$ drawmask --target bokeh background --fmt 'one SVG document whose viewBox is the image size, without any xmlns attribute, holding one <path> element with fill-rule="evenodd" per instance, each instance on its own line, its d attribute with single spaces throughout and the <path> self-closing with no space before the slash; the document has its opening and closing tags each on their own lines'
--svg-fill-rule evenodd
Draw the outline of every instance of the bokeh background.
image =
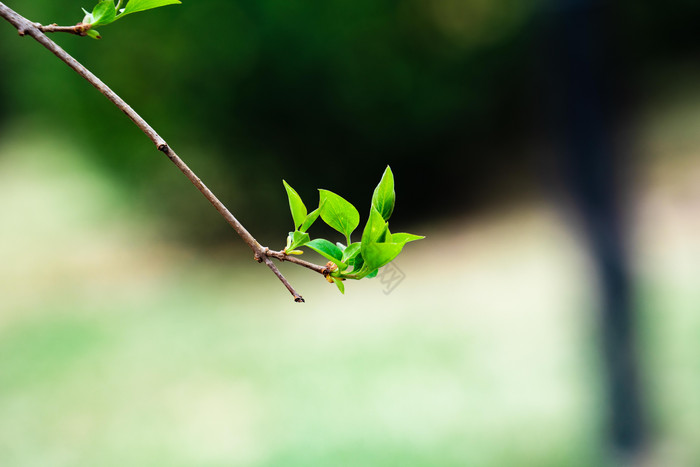
<svg viewBox="0 0 700 467">
<path fill-rule="evenodd" d="M 700 463 L 700 180 L 700 36 L 696 28 L 700 5 L 695 1 L 617 2 L 614 8 L 595 1 L 519 2 L 510 0 L 192 1 L 135 16 L 101 30 L 101 42 L 70 36 L 52 37 L 141 113 L 263 244 L 281 249 L 291 224 L 282 178 L 291 183 L 310 206 L 317 202 L 316 188 L 330 188 L 364 209 L 385 165 L 391 164 L 398 185 L 393 230 L 427 235 L 426 240 L 410 244 L 392 266 L 404 278 L 398 283 L 381 278 L 347 284 L 345 297 L 315 274 L 283 264 L 283 271 L 308 301 L 299 306 L 183 176 L 107 100 L 35 42 L 0 22 L 0 466 L 138 465 L 197 466 L 423 465 L 428 466 L 585 466 L 626 462 L 688 467 Z M 645 423 L 638 442 L 626 443 L 612 435 L 605 347 L 599 252 L 593 247 L 585 185 L 592 179 L 603 186 L 594 206 L 620 206 L 613 214 L 628 260 L 639 391 Z M 4 1 L 34 22 L 68 24 L 80 21 L 82 2 Z M 593 96 L 604 112 L 569 120 L 570 109 Z M 610 152 L 575 153 L 601 134 L 611 134 Z M 585 83 L 602 83 L 606 89 L 589 89 Z"/>
</svg>

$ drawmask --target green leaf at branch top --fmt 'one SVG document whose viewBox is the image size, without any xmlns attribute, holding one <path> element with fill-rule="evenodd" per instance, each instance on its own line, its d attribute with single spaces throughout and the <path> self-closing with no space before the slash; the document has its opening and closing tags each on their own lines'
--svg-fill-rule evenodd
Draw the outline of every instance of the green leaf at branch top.
<svg viewBox="0 0 700 467">
<path fill-rule="evenodd" d="M 85 14 L 83 18 L 82 23 L 88 24 L 92 24 L 92 23 L 94 20 L 92 13 L 89 12 L 83 8 L 81 8 L 84 13 Z"/>
<path fill-rule="evenodd" d="M 381 267 L 392 261 L 401 251 L 404 245 L 397 243 L 370 243 L 366 245 L 362 243 L 361 252 L 365 263 L 363 268 L 367 268 L 372 271 Z"/>
<path fill-rule="evenodd" d="M 321 211 L 320 216 L 328 225 L 346 236 L 350 244 L 349 238 L 352 232 L 356 229 L 359 224 L 359 213 L 353 205 L 338 195 L 330 191 L 321 189 L 320 194 Z"/>
<path fill-rule="evenodd" d="M 342 262 L 347 264 L 353 267 L 353 271 L 358 271 L 362 267 L 363 263 L 363 259 L 360 253 L 361 247 L 361 242 L 355 242 L 346 248 L 343 252 Z"/>
<path fill-rule="evenodd" d="M 305 222 L 307 215 L 307 209 L 297 192 L 285 181 L 283 179 L 283 183 L 287 193 L 289 202 L 290 210 L 293 218 L 295 231 Z"/>
<path fill-rule="evenodd" d="M 390 235 L 390 241 L 393 243 L 405 244 L 412 241 L 420 240 L 426 238 L 423 236 L 406 233 L 395 233 Z"/>
<path fill-rule="evenodd" d="M 315 239 L 306 243 L 305 246 L 310 248 L 336 264 L 341 268 L 344 269 L 342 261 L 342 252 L 336 245 L 325 239 Z"/>
<path fill-rule="evenodd" d="M 343 250 L 342 262 L 343 261 L 344 262 L 355 257 L 359 254 L 361 245 L 360 242 L 355 242 L 350 245 Z"/>
<path fill-rule="evenodd" d="M 305 245 L 310 239 L 309 235 L 310 234 L 298 231 L 294 231 L 289 233 L 289 239 L 290 237 L 289 245 L 285 249 L 286 252 L 292 251 L 300 247 Z"/>
<path fill-rule="evenodd" d="M 388 220 L 393 212 L 395 204 L 394 177 L 392 172 L 389 166 L 387 166 L 379 183 L 373 192 L 372 201 L 372 207 L 376 209 L 381 215 L 384 220 Z"/>
<path fill-rule="evenodd" d="M 368 220 L 362 235 L 362 244 L 376 243 L 384 241 L 386 236 L 388 226 L 379 211 L 372 205 Z"/>
<path fill-rule="evenodd" d="M 321 210 L 322 209 L 318 208 L 313 211 L 307 215 L 301 226 L 299 230 L 303 232 L 306 232 L 317 219 L 319 217 Z"/>
<path fill-rule="evenodd" d="M 147 10 L 169 5 L 177 4 L 181 4 L 181 0 L 129 0 L 125 7 L 122 11 L 118 18 L 120 18 L 129 14 Z"/>
<path fill-rule="evenodd" d="M 89 24 L 92 26 L 96 26 L 107 25 L 115 21 L 116 17 L 116 12 L 115 5 L 113 0 L 102 0 L 94 8 L 91 14 L 89 16 Z"/>
<path fill-rule="evenodd" d="M 358 271 L 362 268 L 364 264 L 364 260 L 360 252 L 359 254 L 359 251 L 356 255 L 348 259 L 347 262 L 348 266 L 352 266 L 354 273 L 354 271 Z"/>
</svg>

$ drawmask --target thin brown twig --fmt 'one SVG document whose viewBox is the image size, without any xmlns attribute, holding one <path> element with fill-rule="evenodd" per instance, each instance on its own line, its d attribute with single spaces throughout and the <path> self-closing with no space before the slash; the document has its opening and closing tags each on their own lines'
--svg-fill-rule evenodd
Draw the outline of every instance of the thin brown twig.
<svg viewBox="0 0 700 467">
<path fill-rule="evenodd" d="M 269 257 L 273 257 L 281 261 L 285 261 L 293 263 L 307 268 L 325 276 L 326 276 L 331 272 L 326 266 L 322 266 L 312 263 L 306 261 L 294 256 L 284 253 L 284 251 L 276 251 L 265 248 L 265 255 Z"/>
<path fill-rule="evenodd" d="M 289 256 L 282 252 L 276 252 L 262 246 L 258 242 L 201 180 L 170 147 L 162 137 L 136 112 L 120 97 L 91 72 L 46 36 L 43 32 L 69 32 L 73 34 L 81 35 L 78 28 L 79 24 L 73 27 L 62 27 L 54 25 L 44 26 L 30 21 L 0 2 L 0 15 L 17 29 L 20 36 L 29 35 L 64 62 L 92 85 L 132 120 L 135 125 L 176 165 L 233 228 L 254 253 L 255 259 L 259 262 L 263 262 L 272 270 L 293 296 L 296 302 L 304 302 L 303 298 L 296 291 L 281 273 L 270 257 L 283 261 L 287 261 L 301 265 L 326 276 L 328 272 L 326 268 Z"/>
<path fill-rule="evenodd" d="M 91 30 L 91 25 L 82 22 L 72 26 L 60 26 L 55 23 L 47 25 L 43 25 L 40 23 L 32 23 L 35 27 L 45 33 L 67 33 L 76 35 L 83 36 L 87 35 L 87 31 Z"/>
<path fill-rule="evenodd" d="M 277 276 L 280 280 L 287 288 L 294 297 L 295 302 L 302 303 L 305 301 L 302 296 L 298 294 L 288 281 L 284 276 L 274 264 L 270 258 L 270 257 L 266 255 L 260 256 L 256 254 L 255 259 L 259 262 L 264 262 Z"/>
</svg>

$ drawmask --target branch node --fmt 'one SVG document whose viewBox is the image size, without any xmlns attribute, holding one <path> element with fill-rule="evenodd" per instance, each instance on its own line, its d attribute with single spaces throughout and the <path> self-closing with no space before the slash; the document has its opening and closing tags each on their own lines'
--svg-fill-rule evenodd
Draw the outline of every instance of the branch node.
<svg viewBox="0 0 700 467">
<path fill-rule="evenodd" d="M 169 147 L 167 143 L 160 143 L 159 145 L 158 143 L 157 149 L 162 152 L 166 153 L 169 151 Z"/>
<path fill-rule="evenodd" d="M 88 31 L 93 27 L 89 24 L 83 23 L 84 22 L 79 22 L 73 27 L 75 31 L 76 34 L 80 36 L 86 36 Z"/>
<path fill-rule="evenodd" d="M 254 257 L 255 261 L 259 263 L 263 263 L 262 262 L 266 260 L 264 259 L 269 257 L 270 255 L 269 256 L 270 251 L 268 247 L 262 247 L 260 250 L 255 252 Z"/>
<path fill-rule="evenodd" d="M 333 271 L 338 269 L 338 266 L 334 263 L 330 261 L 325 265 L 325 266 L 322 272 L 323 276 L 327 278 Z"/>
</svg>

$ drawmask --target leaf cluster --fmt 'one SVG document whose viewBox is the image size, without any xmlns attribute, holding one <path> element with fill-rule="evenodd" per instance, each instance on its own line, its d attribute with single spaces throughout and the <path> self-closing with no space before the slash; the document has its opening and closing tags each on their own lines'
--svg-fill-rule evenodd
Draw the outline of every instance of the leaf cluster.
<svg viewBox="0 0 700 467">
<path fill-rule="evenodd" d="M 306 247 L 318 253 L 328 260 L 331 265 L 331 272 L 327 279 L 337 285 L 340 291 L 344 293 L 343 280 L 369 278 L 376 276 L 380 268 L 393 260 L 402 250 L 406 243 L 424 238 L 423 236 L 406 233 L 390 233 L 388 221 L 393 212 L 395 203 L 394 176 L 388 165 L 373 193 L 368 219 L 359 242 L 352 242 L 351 236 L 360 224 L 360 216 L 358 210 L 349 202 L 337 194 L 323 189 L 319 189 L 319 206 L 309 214 L 300 196 L 287 182 L 283 181 L 287 194 L 295 230 L 289 233 L 284 251 L 288 254 L 303 254 L 299 247 Z M 311 239 L 307 231 L 318 217 L 345 237 L 345 244 L 321 238 Z"/>
<path fill-rule="evenodd" d="M 85 15 L 81 23 L 88 28 L 86 34 L 90 37 L 97 39 L 101 38 L 100 34 L 94 29 L 95 27 L 108 25 L 130 14 L 144 11 L 164 6 L 176 4 L 181 4 L 181 0 L 126 0 L 125 6 L 122 8 L 123 0 L 118 0 L 116 4 L 114 0 L 101 0 L 96 4 L 91 13 L 83 8 Z"/>
</svg>

